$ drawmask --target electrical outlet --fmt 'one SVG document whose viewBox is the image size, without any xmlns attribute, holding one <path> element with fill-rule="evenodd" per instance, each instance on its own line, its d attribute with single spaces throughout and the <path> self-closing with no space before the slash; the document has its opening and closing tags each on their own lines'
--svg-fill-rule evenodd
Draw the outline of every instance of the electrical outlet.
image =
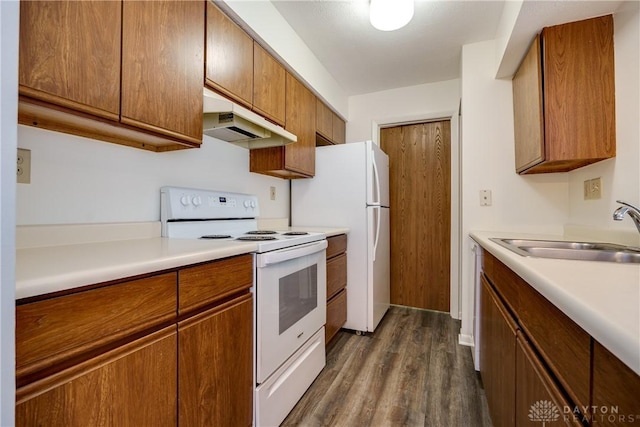
<svg viewBox="0 0 640 427">
<path fill-rule="evenodd" d="M 491 206 L 492 204 L 492 195 L 491 190 L 480 190 L 480 206 Z"/>
<path fill-rule="evenodd" d="M 31 162 L 31 151 L 27 149 L 17 148 L 17 183 L 30 184 Z"/>
<path fill-rule="evenodd" d="M 276 188 L 275 186 L 271 186 L 270 189 L 270 200 L 276 201 Z"/>
<path fill-rule="evenodd" d="M 584 180 L 584 200 L 592 200 L 601 199 L 602 195 L 602 190 L 601 177 L 597 177 L 599 178 L 595 178 L 588 180 Z"/>
</svg>

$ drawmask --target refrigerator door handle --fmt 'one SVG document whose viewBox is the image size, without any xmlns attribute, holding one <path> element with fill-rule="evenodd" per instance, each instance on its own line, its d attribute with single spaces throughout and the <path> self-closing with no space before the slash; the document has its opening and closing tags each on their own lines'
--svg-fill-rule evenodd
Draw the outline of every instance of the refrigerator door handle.
<svg viewBox="0 0 640 427">
<path fill-rule="evenodd" d="M 380 215 L 380 211 L 381 207 L 377 206 L 371 208 L 373 208 L 374 219 L 375 223 L 375 231 L 373 249 L 373 256 L 372 261 L 376 261 L 376 256 L 377 250 L 380 234 L 380 222 L 381 224 Z"/>
<path fill-rule="evenodd" d="M 381 194 L 379 176 L 377 165 L 374 156 L 372 156 L 372 161 L 373 171 L 375 186 L 375 200 L 373 201 L 376 205 L 381 203 Z"/>
</svg>

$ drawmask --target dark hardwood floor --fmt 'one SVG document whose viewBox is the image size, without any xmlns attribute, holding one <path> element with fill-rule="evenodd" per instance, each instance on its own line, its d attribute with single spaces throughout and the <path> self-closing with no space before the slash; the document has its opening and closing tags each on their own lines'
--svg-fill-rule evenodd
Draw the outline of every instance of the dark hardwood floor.
<svg viewBox="0 0 640 427">
<path fill-rule="evenodd" d="M 396 306 L 392 306 L 374 333 L 363 337 L 342 330 L 328 348 L 326 367 L 282 424 L 284 426 L 369 426 L 374 427 L 417 426 L 466 426 L 491 426 L 485 395 L 479 377 L 473 368 L 470 348 L 457 344 L 460 323 L 444 313 Z"/>
</svg>

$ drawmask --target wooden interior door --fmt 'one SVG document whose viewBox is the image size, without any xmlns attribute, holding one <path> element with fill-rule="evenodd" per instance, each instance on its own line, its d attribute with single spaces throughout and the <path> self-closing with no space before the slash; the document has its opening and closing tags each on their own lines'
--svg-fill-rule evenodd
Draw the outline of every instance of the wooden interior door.
<svg viewBox="0 0 640 427">
<path fill-rule="evenodd" d="M 450 245 L 451 225 L 450 221 L 451 187 L 450 120 L 399 126 L 381 129 L 381 147 L 390 157 L 391 257 L 391 303 L 401 305 L 448 312 L 450 308 Z"/>
</svg>

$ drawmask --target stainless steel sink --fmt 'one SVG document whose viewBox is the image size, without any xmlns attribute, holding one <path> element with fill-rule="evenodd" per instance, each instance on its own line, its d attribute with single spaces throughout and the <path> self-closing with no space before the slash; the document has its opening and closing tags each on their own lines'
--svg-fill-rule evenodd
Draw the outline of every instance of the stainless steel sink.
<svg viewBox="0 0 640 427">
<path fill-rule="evenodd" d="M 546 258 L 564 259 L 626 263 L 640 263 L 640 248 L 636 248 L 620 245 L 608 243 L 579 242 L 569 241 L 538 240 L 528 239 L 511 239 L 491 238 L 491 240 L 512 251 L 522 256 L 526 256 Z"/>
</svg>

